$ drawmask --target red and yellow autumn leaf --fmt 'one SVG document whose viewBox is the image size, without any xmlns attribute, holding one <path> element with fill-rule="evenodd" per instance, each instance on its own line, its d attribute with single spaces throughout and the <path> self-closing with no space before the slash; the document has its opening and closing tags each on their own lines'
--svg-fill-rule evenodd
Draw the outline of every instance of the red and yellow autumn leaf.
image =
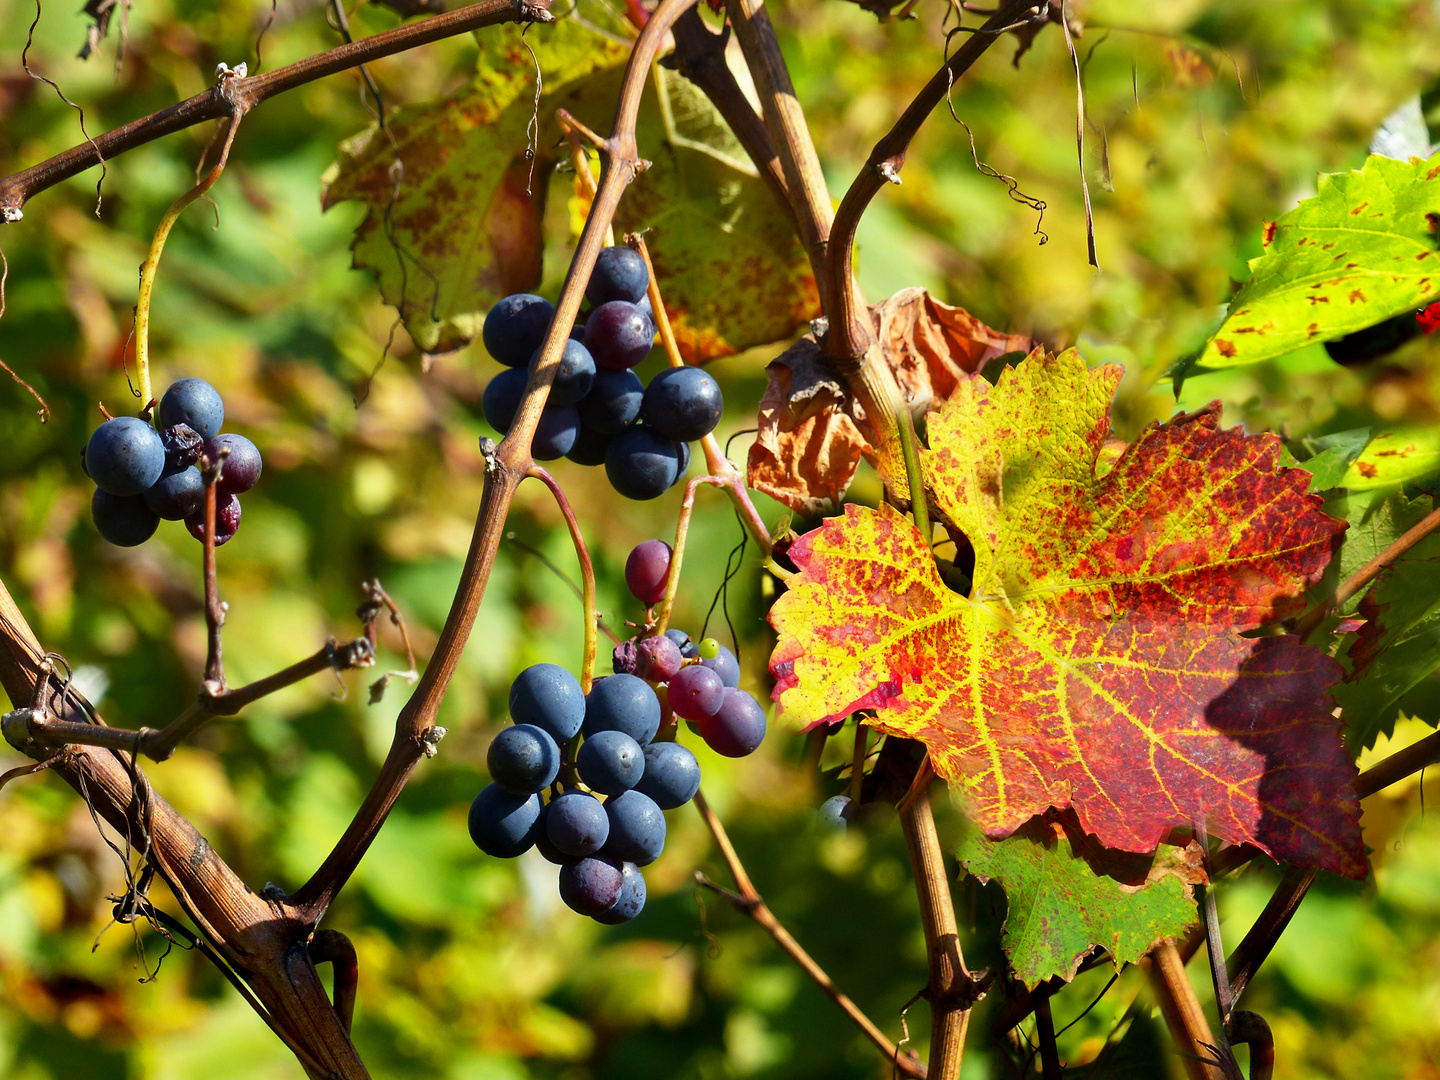
<svg viewBox="0 0 1440 1080">
<path fill-rule="evenodd" d="M 1090 371 L 1074 350 L 1057 357 L 1035 354 L 991 385 L 968 376 L 931 420 L 924 466 L 936 507 L 975 547 L 974 583 L 967 597 L 948 589 L 915 525 L 893 510 L 851 507 L 789 548 L 799 571 L 771 612 L 780 639 L 771 661 L 784 716 L 807 727 L 871 708 L 878 730 L 924 741 L 934 767 L 987 836 L 1002 837 L 1047 808 L 1073 806 L 1083 827 L 1108 848 L 1152 852 L 1169 830 L 1204 818 L 1216 836 L 1256 845 L 1276 858 L 1359 877 L 1366 869 L 1350 762 L 1326 691 L 1343 675 L 1336 661 L 1290 636 L 1241 636 L 1298 608 L 1305 586 L 1319 578 L 1345 527 L 1321 512 L 1304 470 L 1280 468 L 1278 438 L 1220 429 L 1217 406 L 1149 428 L 1100 476 L 1096 473 L 1109 430 L 1108 408 L 1121 372 L 1111 364 Z"/>
</svg>

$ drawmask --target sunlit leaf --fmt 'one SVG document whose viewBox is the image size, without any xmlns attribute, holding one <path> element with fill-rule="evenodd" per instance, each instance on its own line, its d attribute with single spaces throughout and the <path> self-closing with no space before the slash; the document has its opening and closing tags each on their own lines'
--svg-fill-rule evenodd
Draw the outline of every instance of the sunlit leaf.
<svg viewBox="0 0 1440 1080">
<path fill-rule="evenodd" d="M 1304 470 L 1278 468 L 1279 439 L 1220 429 L 1216 408 L 1147 428 L 1102 477 L 1095 476 L 1119 368 L 1088 369 L 1073 350 L 1057 358 L 1038 354 L 1003 374 L 995 387 L 971 376 L 930 420 L 925 469 L 938 511 L 975 547 L 974 588 L 967 597 L 951 592 L 938 575 L 928 543 L 895 510 L 849 507 L 788 550 L 799 571 L 770 612 L 780 637 L 771 662 L 776 698 L 787 719 L 809 726 L 873 708 L 872 726 L 926 743 L 932 764 L 988 836 L 1001 838 L 1047 807 L 1075 806 L 1082 828 L 1108 847 L 1148 853 L 1172 827 L 1207 818 L 1211 831 L 1233 842 L 1252 842 L 1278 858 L 1358 876 L 1365 872 L 1350 763 L 1325 691 L 1342 675 L 1339 664 L 1291 636 L 1241 636 L 1300 607 L 1302 590 L 1323 572 L 1344 527 L 1321 512 Z"/>
<path fill-rule="evenodd" d="M 1178 849 L 1162 847 L 1153 879 L 1125 886 L 1088 861 L 1084 838 L 1071 835 L 1061 824 L 1047 817 L 1035 819 L 1004 840 L 991 842 L 978 832 L 968 833 L 955 852 L 962 866 L 983 881 L 998 880 L 1004 889 L 1009 908 L 1001 941 L 1016 976 L 1030 988 L 1055 975 L 1072 980 L 1082 958 L 1096 945 L 1106 948 L 1118 966 L 1140 959 L 1158 939 L 1182 935 L 1198 918 L 1192 891 L 1182 873 L 1168 872 L 1167 864 L 1176 859 Z"/>
<path fill-rule="evenodd" d="M 1343 475 L 1340 486 L 1356 491 L 1396 487 L 1404 482 L 1424 478 L 1440 471 L 1440 427 L 1401 429 L 1377 434 Z"/>
<path fill-rule="evenodd" d="M 1321 176 L 1318 195 L 1264 226 L 1265 253 L 1250 262 L 1251 276 L 1232 300 L 1228 315 L 1200 357 L 1201 366 L 1215 368 L 1251 364 L 1287 353 L 1304 345 L 1338 338 L 1418 307 L 1440 291 L 1440 257 L 1433 215 L 1440 214 L 1440 157 L 1422 161 L 1370 156 L 1362 170 Z"/>
</svg>

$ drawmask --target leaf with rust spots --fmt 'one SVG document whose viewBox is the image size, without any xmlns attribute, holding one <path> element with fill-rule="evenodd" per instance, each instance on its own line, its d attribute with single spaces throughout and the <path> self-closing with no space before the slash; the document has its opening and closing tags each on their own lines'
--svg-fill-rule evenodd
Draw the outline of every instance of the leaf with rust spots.
<svg viewBox="0 0 1440 1080">
<path fill-rule="evenodd" d="M 475 80 L 462 94 L 438 104 L 397 111 L 388 121 L 404 169 L 397 188 L 391 142 L 373 128 L 343 145 L 324 195 L 324 206 L 356 198 L 370 207 L 353 243 L 354 265 L 375 271 L 384 300 L 397 308 L 413 340 L 426 352 L 446 352 L 463 346 L 479 334 L 485 311 L 505 295 L 534 288 L 541 280 L 544 206 L 552 160 L 526 160 L 527 126 L 532 118 L 535 64 L 521 39 L 521 28 L 507 25 L 476 35 L 481 49 Z M 546 92 L 539 107 L 541 126 L 535 145 L 546 153 L 558 140 L 553 111 L 598 72 L 604 73 L 623 63 L 629 51 L 620 38 L 610 39 L 567 18 L 528 36 L 539 60 Z"/>
<path fill-rule="evenodd" d="M 1355 460 L 1340 482 L 1340 486 L 1355 491 L 1395 488 L 1404 483 L 1428 478 L 1440 472 L 1440 427 L 1416 427 L 1383 432 L 1375 436 Z"/>
<path fill-rule="evenodd" d="M 327 206 L 345 199 L 363 199 L 371 210 L 356 232 L 355 265 L 377 271 L 385 301 L 398 307 L 413 339 L 428 352 L 457 349 L 478 336 L 486 312 L 501 296 L 535 288 L 542 278 L 544 200 L 561 136 L 554 112 L 563 107 L 596 131 L 610 128 L 629 45 L 620 28 L 610 35 L 591 22 L 563 17 L 552 26 L 533 28 L 526 40 L 534 47 L 545 82 L 537 113 L 533 97 L 535 66 L 516 26 L 495 27 L 478 36 L 481 51 L 473 84 L 449 101 L 397 113 L 390 122 L 405 170 L 393 205 L 392 149 L 374 129 L 346 144 L 325 197 Z M 618 231 L 645 229 L 666 305 L 685 357 L 695 363 L 787 337 L 817 311 L 818 295 L 804 251 L 736 140 L 704 95 L 682 77 L 657 68 L 637 120 L 638 152 L 653 164 L 630 185 L 614 221 Z M 526 128 L 538 115 L 538 130 L 531 138 Z"/>
<path fill-rule="evenodd" d="M 1235 367 L 1274 358 L 1314 342 L 1333 340 L 1413 309 L 1440 293 L 1440 254 L 1427 216 L 1440 210 L 1439 154 L 1426 162 L 1371 156 L 1361 170 L 1320 176 L 1318 194 L 1263 228 L 1264 253 L 1250 262 L 1251 276 L 1231 302 L 1228 315 L 1200 357 L 1201 368 Z"/>
<path fill-rule="evenodd" d="M 833 509 L 848 488 L 862 455 L 875 462 L 873 428 L 840 374 L 823 354 L 812 336 L 805 337 L 767 366 L 768 386 L 759 411 L 757 439 L 750 452 L 748 483 L 796 511 L 811 516 Z M 920 414 L 936 408 L 968 376 L 999 356 L 1034 349 L 1033 338 L 995 331 L 960 308 L 938 302 L 921 288 L 907 288 L 871 309 L 872 322 L 884 356 L 913 411 Z"/>
<path fill-rule="evenodd" d="M 1118 967 L 1139 960 L 1157 940 L 1181 936 L 1198 920 L 1191 882 L 1204 882 L 1203 874 L 1193 876 L 1195 852 L 1163 845 L 1158 851 L 1148 880 L 1143 874 L 1139 886 L 1123 884 L 1107 873 L 1103 851 L 1076 828 L 1071 814 L 1035 818 L 1005 840 L 994 842 L 977 832 L 968 833 L 955 852 L 960 864 L 981 881 L 997 880 L 1006 893 L 1008 911 L 1001 942 L 1016 977 L 1031 988 L 1057 974 L 1067 981 L 1074 978 L 1081 959 L 1096 946 L 1105 947 Z"/>
<path fill-rule="evenodd" d="M 1359 605 L 1359 615 L 1366 619 L 1347 652 L 1353 670 L 1334 694 L 1345 718 L 1347 741 L 1354 753 L 1373 745 L 1379 734 L 1392 734 L 1398 714 L 1414 715 L 1433 725 L 1440 723 L 1440 594 L 1440 534 L 1431 533 L 1380 575 Z"/>
<path fill-rule="evenodd" d="M 1204 818 L 1215 835 L 1256 845 L 1278 859 L 1360 877 L 1366 871 L 1351 764 L 1326 692 L 1343 674 L 1337 661 L 1289 636 L 1241 636 L 1301 608 L 1304 589 L 1318 579 L 1338 545 L 1344 525 L 1324 514 L 1303 470 L 1281 468 L 1279 438 L 1220 429 L 1218 406 L 1147 428 L 1100 477 L 1118 367 L 1088 369 L 1074 350 L 1057 357 L 1037 355 L 1004 372 L 995 387 L 972 375 L 931 418 L 924 467 L 942 523 L 963 532 L 975 549 L 974 587 L 963 597 L 942 582 L 927 543 L 895 510 L 855 507 L 798 540 L 788 553 L 799 569 L 769 615 L 780 636 L 771 661 L 780 711 L 806 727 L 872 708 L 872 727 L 926 743 L 933 767 L 988 837 L 1002 837 L 1047 808 L 1073 806 L 1083 829 L 1108 848 L 1150 853 L 1171 829 Z"/>
</svg>

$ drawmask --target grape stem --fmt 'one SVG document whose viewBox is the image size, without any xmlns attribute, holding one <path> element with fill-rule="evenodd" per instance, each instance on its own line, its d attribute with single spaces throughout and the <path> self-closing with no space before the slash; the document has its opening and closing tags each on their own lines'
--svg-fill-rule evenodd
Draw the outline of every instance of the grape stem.
<svg viewBox="0 0 1440 1080">
<path fill-rule="evenodd" d="M 156 230 L 145 259 L 140 268 L 139 285 L 134 317 L 135 360 L 139 385 L 137 394 L 147 410 L 154 399 L 149 362 L 149 341 L 150 311 L 154 285 L 160 259 L 169 234 L 182 212 L 192 203 L 209 191 L 224 172 L 232 145 L 245 111 L 243 107 L 235 104 L 227 126 L 217 131 L 217 138 L 223 131 L 223 138 L 215 164 L 191 189 L 180 196 L 164 214 Z M 219 92 L 229 100 L 226 90 L 234 78 L 222 78 Z M 211 147 L 207 147 L 198 167 L 202 168 Z"/>
<path fill-rule="evenodd" d="M 688 481 L 677 520 L 676 534 L 667 575 L 666 589 L 655 625 L 654 634 L 663 635 L 667 629 L 678 590 L 688 530 L 698 489 L 702 485 L 714 485 L 724 487 L 726 481 L 714 476 L 701 476 Z"/>
<path fill-rule="evenodd" d="M 222 650 L 222 632 L 228 605 L 219 600 L 216 565 L 215 538 L 217 519 L 217 487 L 223 468 L 223 463 L 229 452 L 228 448 L 222 446 L 214 462 L 202 456 L 200 466 L 205 485 L 204 530 L 202 563 L 203 569 L 204 605 L 207 628 L 207 659 L 204 677 L 204 688 L 213 696 L 220 696 L 226 690 Z"/>
<path fill-rule="evenodd" d="M 572 162 L 578 181 L 585 190 L 592 205 L 598 193 L 598 186 L 590 167 L 588 154 L 578 137 L 582 132 L 597 148 L 603 144 L 603 140 L 570 114 L 566 109 L 556 109 L 557 120 L 571 147 Z M 607 228 L 605 235 L 605 246 L 611 246 L 615 244 L 613 225 Z"/>
<path fill-rule="evenodd" d="M 548 488 L 555 500 L 565 521 L 575 548 L 581 572 L 584 637 L 581 682 L 582 691 L 588 695 L 593 684 L 598 646 L 599 620 L 596 597 L 596 582 L 592 559 L 578 521 L 571 505 L 561 486 L 549 471 L 537 464 L 532 466 L 525 475 L 539 480 Z"/>
<path fill-rule="evenodd" d="M 831 978 L 788 932 L 766 905 L 751 881 L 723 826 L 701 793 L 697 792 L 694 802 L 736 884 L 738 893 L 725 889 L 698 872 L 695 879 L 698 884 L 725 898 L 739 911 L 748 916 L 770 935 L 781 948 L 860 1029 L 902 1075 L 920 1080 L 926 1076 L 925 1066 L 909 1051 L 902 1053 L 851 999 L 837 988 Z"/>
</svg>

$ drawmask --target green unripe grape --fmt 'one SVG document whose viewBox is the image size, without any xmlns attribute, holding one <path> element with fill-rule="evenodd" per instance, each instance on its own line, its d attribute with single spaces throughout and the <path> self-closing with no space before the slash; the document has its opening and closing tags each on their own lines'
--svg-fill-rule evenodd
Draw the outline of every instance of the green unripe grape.
<svg viewBox="0 0 1440 1080">
<path fill-rule="evenodd" d="M 720 644 L 717 639 L 708 637 L 703 639 L 699 642 L 697 647 L 698 655 L 701 659 L 713 659 L 719 654 Z"/>
</svg>

